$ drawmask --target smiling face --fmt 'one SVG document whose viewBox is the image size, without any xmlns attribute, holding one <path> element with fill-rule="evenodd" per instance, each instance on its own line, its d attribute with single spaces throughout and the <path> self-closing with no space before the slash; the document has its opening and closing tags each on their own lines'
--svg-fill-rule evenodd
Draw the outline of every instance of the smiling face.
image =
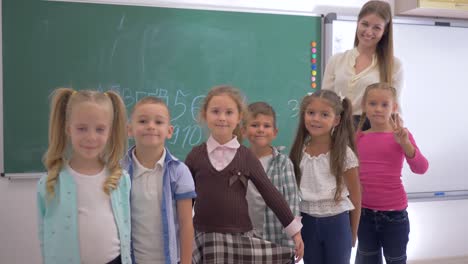
<svg viewBox="0 0 468 264">
<path fill-rule="evenodd" d="M 370 122 L 372 127 L 385 126 L 389 125 L 391 115 L 397 108 L 397 104 L 393 95 L 390 90 L 375 88 L 368 91 L 362 104 L 362 108 L 366 113 L 366 115 Z"/>
<path fill-rule="evenodd" d="M 332 128 L 338 125 L 340 120 L 333 109 L 328 102 L 324 99 L 319 98 L 315 98 L 306 106 L 304 114 L 304 125 L 310 136 L 315 137 L 330 137 L 330 135 Z"/>
<path fill-rule="evenodd" d="M 94 102 L 81 102 L 83 103 L 78 103 L 72 108 L 68 124 L 66 130 L 72 145 L 72 158 L 75 160 L 90 161 L 94 161 L 98 160 L 100 155 L 103 153 L 110 135 L 113 115 L 109 105 L 105 104 L 98 104 Z"/>
<path fill-rule="evenodd" d="M 136 106 L 132 114 L 130 123 L 128 126 L 128 135 L 134 137 L 137 148 L 159 148 L 164 147 L 165 140 L 171 138 L 173 133 L 173 127 L 170 123 L 170 116 L 168 108 L 164 104 L 158 103 L 146 103 Z"/>
<path fill-rule="evenodd" d="M 208 103 L 206 109 L 203 114 L 203 117 L 213 138 L 220 144 L 224 144 L 228 142 L 233 138 L 233 134 L 234 130 L 240 122 L 241 118 L 238 105 L 228 94 L 222 94 L 213 96 Z"/>
<path fill-rule="evenodd" d="M 386 25 L 385 20 L 376 14 L 370 13 L 370 14 L 363 16 L 358 22 L 356 34 L 358 41 L 358 47 L 375 49 L 384 34 Z"/>
<path fill-rule="evenodd" d="M 278 129 L 274 125 L 274 119 L 272 116 L 260 114 L 257 114 L 254 118 L 250 115 L 246 122 L 244 129 L 244 134 L 247 138 L 252 146 L 260 148 L 265 148 L 270 146 L 272 142 L 276 137 Z"/>
</svg>

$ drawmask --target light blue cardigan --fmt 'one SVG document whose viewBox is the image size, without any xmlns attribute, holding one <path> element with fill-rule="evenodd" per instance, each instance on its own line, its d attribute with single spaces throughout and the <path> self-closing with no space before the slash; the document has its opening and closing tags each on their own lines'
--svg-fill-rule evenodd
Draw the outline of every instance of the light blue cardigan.
<svg viewBox="0 0 468 264">
<path fill-rule="evenodd" d="M 37 203 L 39 215 L 39 224 L 38 228 L 43 260 L 43 264 L 60 263 L 72 263 L 80 264 L 80 253 L 78 233 L 78 215 L 76 186 L 74 181 L 67 169 L 62 169 L 59 175 L 55 188 L 55 194 L 54 198 L 48 201 L 46 191 L 46 175 L 39 180 L 37 188 Z M 120 241 L 122 263 L 127 264 L 131 264 L 130 235 L 131 230 L 130 215 L 130 206 L 129 201 L 131 184 L 128 174 L 124 173 L 121 178 L 118 188 L 111 192 L 111 203 Z"/>
</svg>

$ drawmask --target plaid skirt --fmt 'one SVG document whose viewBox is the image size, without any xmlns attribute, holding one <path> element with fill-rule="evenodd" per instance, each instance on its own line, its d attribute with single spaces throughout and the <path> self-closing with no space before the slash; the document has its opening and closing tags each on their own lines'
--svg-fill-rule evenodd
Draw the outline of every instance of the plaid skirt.
<svg viewBox="0 0 468 264">
<path fill-rule="evenodd" d="M 275 264 L 279 264 L 294 263 L 294 249 L 281 246 L 257 237 L 251 232 L 236 234 L 230 234 L 207 232 L 196 232 L 194 247 L 192 258 L 192 264 L 258 264 L 262 263 Z"/>
</svg>

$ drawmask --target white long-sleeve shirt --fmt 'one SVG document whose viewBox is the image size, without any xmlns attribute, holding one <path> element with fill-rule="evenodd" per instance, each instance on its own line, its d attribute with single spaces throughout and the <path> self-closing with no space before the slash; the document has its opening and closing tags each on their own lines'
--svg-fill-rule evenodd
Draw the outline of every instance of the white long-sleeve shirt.
<svg viewBox="0 0 468 264">
<path fill-rule="evenodd" d="M 340 93 L 351 100 L 353 108 L 353 115 L 360 115 L 362 112 L 361 103 L 366 87 L 374 83 L 380 82 L 380 74 L 377 56 L 374 54 L 371 65 L 359 73 L 355 73 L 356 58 L 360 55 L 358 51 L 355 47 L 354 49 L 339 53 L 332 56 L 326 66 L 322 83 L 322 89 L 331 90 L 337 93 Z M 400 60 L 394 56 L 394 58 L 392 85 L 397 91 L 398 102 L 403 85 L 403 69 Z"/>
</svg>

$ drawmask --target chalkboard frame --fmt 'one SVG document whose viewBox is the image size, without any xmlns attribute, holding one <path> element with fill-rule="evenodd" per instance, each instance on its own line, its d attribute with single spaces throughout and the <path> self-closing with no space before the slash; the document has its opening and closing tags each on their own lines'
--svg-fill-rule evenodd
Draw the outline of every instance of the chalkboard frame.
<svg viewBox="0 0 468 264">
<path fill-rule="evenodd" d="M 20 171 L 14 172 L 9 172 L 5 173 L 5 163 L 3 163 L 1 168 L 0 166 L 0 168 L 3 176 L 19 176 L 16 178 L 27 178 L 31 176 L 32 175 L 36 177 L 42 174 L 42 172 L 38 171 L 28 171 L 24 172 Z M 280 15 L 299 16 L 305 16 L 305 14 L 297 14 L 296 12 L 290 13 L 292 14 L 287 14 L 287 12 L 280 12 Z M 318 84 L 320 81 L 321 56 L 319 56 L 318 60 L 319 64 L 318 69 L 319 67 L 318 74 Z M 307 16 L 314 17 L 317 19 L 322 19 L 321 17 L 314 14 L 307 14 Z M 318 40 L 318 47 L 317 47 L 320 51 L 321 43 L 321 33 Z M 254 14 L 259 14 L 263 13 L 262 10 L 254 10 Z M 265 13 L 269 14 L 274 13 L 270 11 L 272 10 L 265 10 L 264 14 Z M 311 87 L 305 87 L 304 92 L 305 93 L 311 90 L 307 90 Z M 1 132 L 2 134 L 2 140 L 4 139 L 4 135 L 3 133 L 4 129 L 3 128 Z M 4 0 L 2 5 L 6 5 L 4 4 L 9 0 Z M 5 149 L 5 145 L 1 145 L 3 151 Z M 3 96 L 4 89 L 2 85 L 2 94 Z M 3 101 L 2 99 L 2 109 L 4 108 Z M 221 12 L 226 11 L 227 10 L 217 10 Z M 218 84 L 222 84 L 220 83 L 213 83 L 213 85 Z M 305 77 L 310 80 L 310 75 L 309 77 Z M 247 10 L 242 10 L 243 13 Z M 4 113 L 5 112 L 2 112 L 2 118 Z M 7 12 L 4 9 L 3 12 Z M 206 87 L 207 90 L 210 87 Z M 308 71 L 310 72 L 310 67 Z M 4 162 L 5 161 L 3 159 L 2 162 Z M 231 11 L 233 10 L 228 10 L 227 11 Z M 4 29 L 5 25 L 3 25 Z M 53 87 L 51 87 L 52 91 Z M 4 124 L 2 121 L 2 125 Z M 5 21 L 5 19 L 2 20 Z M 234 86 L 236 86 L 235 83 Z M 42 152 L 41 155 L 43 154 Z"/>
</svg>

